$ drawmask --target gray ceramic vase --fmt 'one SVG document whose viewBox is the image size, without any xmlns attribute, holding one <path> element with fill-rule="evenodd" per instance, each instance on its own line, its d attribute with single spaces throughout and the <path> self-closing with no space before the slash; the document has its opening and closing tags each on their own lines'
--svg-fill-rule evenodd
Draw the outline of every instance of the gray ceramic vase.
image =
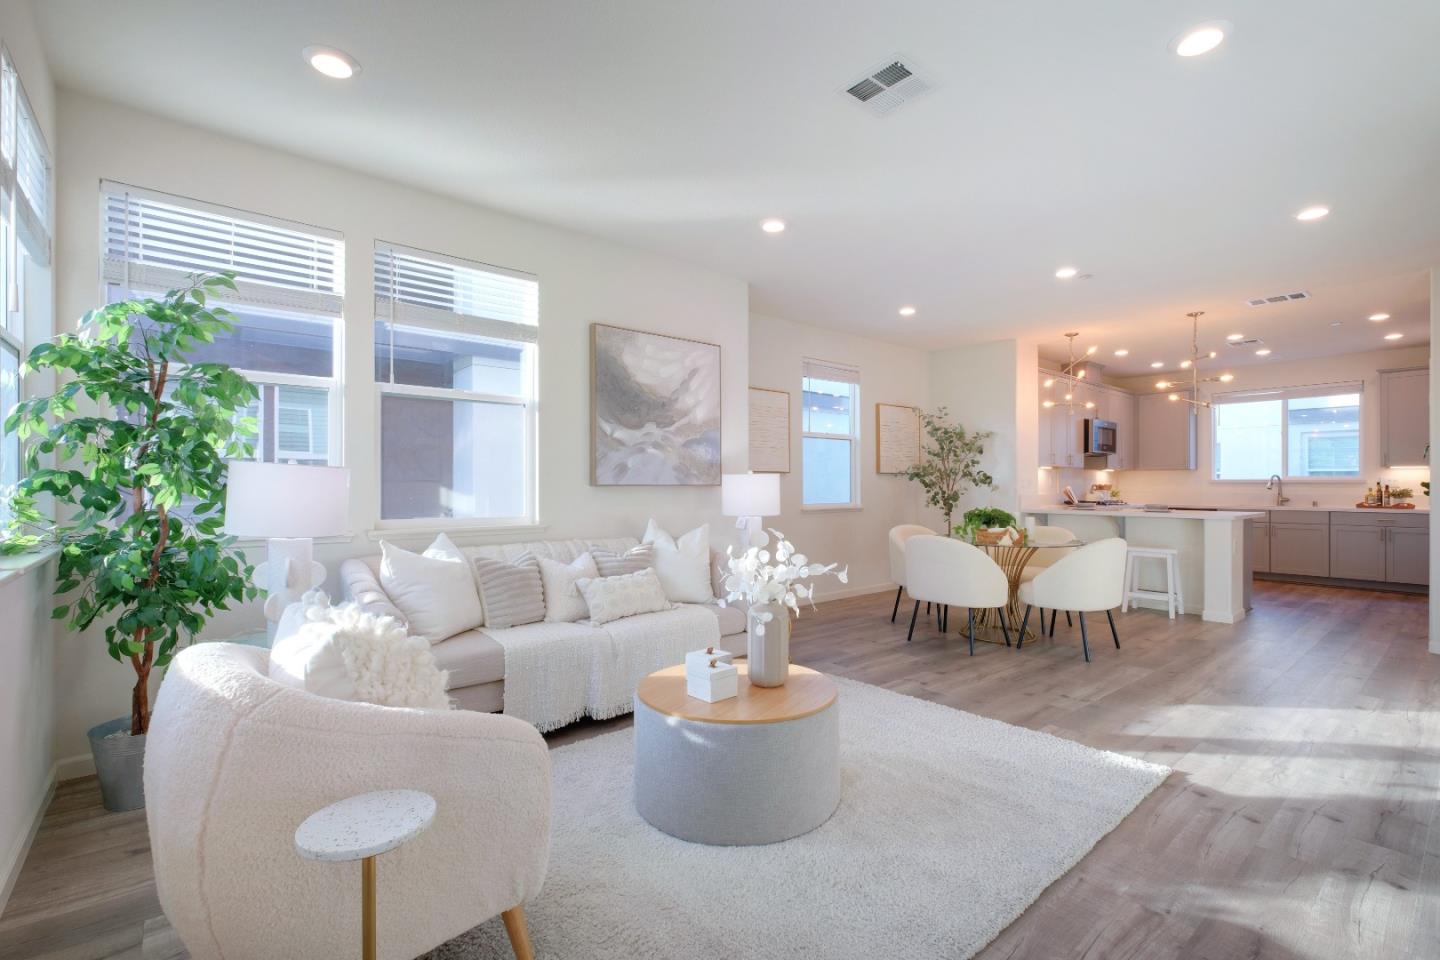
<svg viewBox="0 0 1440 960">
<path fill-rule="evenodd" d="M 790 611 L 781 604 L 767 604 L 752 607 L 747 618 L 747 655 L 749 680 L 754 685 L 764 687 L 776 687 L 784 684 L 788 678 L 790 629 Z M 772 619 L 765 623 L 763 635 L 757 633 L 758 621 L 755 614 L 765 612 L 772 614 Z"/>
</svg>

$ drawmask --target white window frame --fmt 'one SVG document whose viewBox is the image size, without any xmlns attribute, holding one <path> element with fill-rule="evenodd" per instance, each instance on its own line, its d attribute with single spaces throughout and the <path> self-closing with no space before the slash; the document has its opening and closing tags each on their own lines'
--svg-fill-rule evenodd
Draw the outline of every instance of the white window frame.
<svg viewBox="0 0 1440 960">
<path fill-rule="evenodd" d="M 533 333 L 524 343 L 521 379 L 528 393 L 515 395 L 405 384 L 376 380 L 374 445 L 373 454 L 376 466 L 374 485 L 377 507 L 376 530 L 405 531 L 441 530 L 455 532 L 474 531 L 531 530 L 539 528 L 538 461 L 539 350 L 537 325 Z M 519 406 L 524 409 L 524 513 L 514 517 L 441 517 L 387 518 L 383 517 L 383 403 L 386 396 Z M 458 334 L 506 339 L 501 333 L 509 324 L 397 301 L 383 293 L 377 280 L 373 330 L 380 324 L 429 330 L 444 334 Z M 376 260 L 391 251 L 473 269 L 538 281 L 533 274 L 378 240 L 374 252 Z"/>
<path fill-rule="evenodd" d="M 1364 461 L 1365 425 L 1364 381 L 1344 381 L 1340 382 L 1258 389 L 1219 394 L 1211 396 L 1210 421 L 1210 449 L 1209 480 L 1215 483 L 1245 485 L 1266 485 L 1269 478 L 1221 478 L 1215 476 L 1219 441 L 1216 420 L 1219 408 L 1226 405 L 1256 401 L 1281 401 L 1280 446 L 1280 469 L 1277 473 L 1285 483 L 1311 484 L 1351 484 L 1364 479 L 1366 466 Z M 1357 442 L 1361 457 L 1356 474 L 1323 476 L 1291 475 L 1289 471 L 1290 454 L 1288 400 L 1352 393 L 1358 396 Z"/>
<path fill-rule="evenodd" d="M 860 369 L 852 365 L 806 357 L 802 360 L 801 375 L 801 445 L 800 458 L 801 468 L 802 512 L 850 511 L 862 509 L 861 473 L 860 468 L 861 452 L 861 392 Z M 804 404 L 805 380 L 812 378 L 805 371 L 811 364 L 833 368 L 837 371 L 853 376 L 850 409 L 851 433 L 844 434 L 810 431 L 804 430 L 805 416 Z M 824 503 L 810 504 L 804 502 L 804 472 L 806 468 L 803 442 L 807 438 L 846 440 L 850 442 L 850 486 L 851 498 L 848 503 Z"/>
</svg>

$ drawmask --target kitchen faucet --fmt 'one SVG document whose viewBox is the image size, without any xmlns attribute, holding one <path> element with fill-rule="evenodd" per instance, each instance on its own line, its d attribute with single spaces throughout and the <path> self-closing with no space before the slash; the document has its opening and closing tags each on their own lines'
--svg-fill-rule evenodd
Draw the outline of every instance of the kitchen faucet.
<svg viewBox="0 0 1440 960">
<path fill-rule="evenodd" d="M 1275 502 L 1275 506 L 1282 506 L 1288 504 L 1290 499 L 1283 494 L 1283 482 L 1281 478 L 1278 474 L 1272 474 L 1269 479 L 1266 486 L 1267 490 L 1276 489 Z"/>
</svg>

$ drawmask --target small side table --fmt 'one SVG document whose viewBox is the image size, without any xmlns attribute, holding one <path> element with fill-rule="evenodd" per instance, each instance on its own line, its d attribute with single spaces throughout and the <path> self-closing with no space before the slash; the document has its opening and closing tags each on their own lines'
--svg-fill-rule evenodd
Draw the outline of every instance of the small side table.
<svg viewBox="0 0 1440 960">
<path fill-rule="evenodd" d="M 331 862 L 362 861 L 362 955 L 365 960 L 376 960 L 376 856 L 399 847 L 425 830 L 434 818 L 437 803 L 429 794 L 412 790 L 385 790 L 353 796 L 330 805 L 309 816 L 295 831 L 295 846 L 298 854 L 305 859 Z"/>
</svg>

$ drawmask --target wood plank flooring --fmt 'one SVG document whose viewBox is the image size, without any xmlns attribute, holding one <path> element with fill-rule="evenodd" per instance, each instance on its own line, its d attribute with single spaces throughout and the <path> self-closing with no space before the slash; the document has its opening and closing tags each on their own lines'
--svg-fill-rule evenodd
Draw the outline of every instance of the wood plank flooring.
<svg viewBox="0 0 1440 960">
<path fill-rule="evenodd" d="M 1440 957 L 1440 660 L 1425 651 L 1426 601 L 1422 596 L 1257 582 L 1254 613 L 1235 628 L 1143 611 L 1116 616 L 1123 650 L 1112 648 L 1102 618 L 1092 623 L 1092 664 L 1080 658 L 1078 632 L 1059 626 L 1055 640 L 1029 641 L 1021 652 L 983 643 L 972 659 L 956 630 L 942 637 L 931 622 L 905 643 L 905 617 L 890 625 L 891 594 L 833 602 L 805 615 L 795 629 L 792 659 L 818 669 L 1171 766 L 1177 772 L 979 956 L 987 960 L 1239 960 L 1419 960 Z M 155 898 L 143 814 L 105 815 L 92 779 L 61 784 L 0 926 L 0 959 L 176 958 Z M 558 743 L 625 726 L 624 720 L 577 725 L 551 738 Z"/>
</svg>

